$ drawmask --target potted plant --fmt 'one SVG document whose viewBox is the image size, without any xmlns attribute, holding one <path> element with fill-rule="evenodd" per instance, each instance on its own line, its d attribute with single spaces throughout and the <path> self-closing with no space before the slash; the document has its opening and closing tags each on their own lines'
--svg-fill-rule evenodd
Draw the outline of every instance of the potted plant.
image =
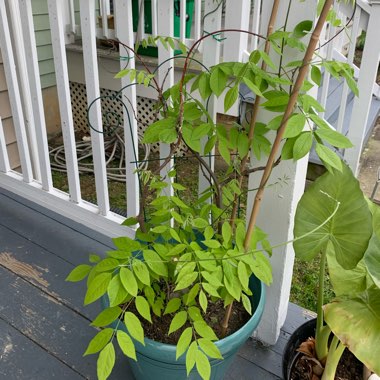
<svg viewBox="0 0 380 380">
<path fill-rule="evenodd" d="M 298 337 L 299 349 L 292 339 L 288 348 L 298 348 L 298 358 L 303 356 L 304 360 L 309 361 L 310 375 L 325 380 L 334 379 L 339 361 L 346 347 L 366 366 L 373 372 L 380 374 L 380 367 L 378 359 L 380 355 L 380 281 L 379 271 L 380 253 L 380 208 L 369 201 L 363 194 L 356 179 L 346 165 L 344 163 L 342 172 L 335 171 L 322 175 L 304 194 L 297 207 L 294 231 L 295 237 L 294 246 L 296 257 L 305 260 L 310 260 L 320 255 L 320 266 L 318 290 L 317 319 L 313 327 L 309 322 L 305 327 L 307 335 Z M 323 307 L 324 282 L 326 266 L 337 298 Z M 290 351 L 285 350 L 284 377 L 289 378 L 295 356 Z M 316 232 L 312 231 L 322 223 L 325 225 Z M 296 333 L 301 335 L 303 327 Z M 296 236 L 305 236 L 299 240 Z M 309 336 L 313 336 L 310 341 Z"/>
<path fill-rule="evenodd" d="M 279 4 L 275 0 L 268 28 L 268 37 L 258 36 L 265 41 L 263 49 L 253 51 L 248 62 L 223 62 L 196 75 L 188 73 L 188 67 L 200 42 L 224 31 L 216 31 L 203 36 L 188 51 L 180 42 L 168 37 L 149 38 L 143 45 L 160 43 L 183 49 L 186 54 L 181 80 L 164 93 L 147 65 L 144 70 L 124 69 L 116 77 L 128 75 L 138 83 L 157 89 L 161 118 L 146 128 L 144 143 L 164 142 L 170 145 L 170 153 L 155 170 L 139 170 L 142 203 L 140 214 L 125 221 L 124 225 L 138 225 L 135 238 L 122 237 L 114 239 L 115 250 L 107 252 L 105 258 L 90 255 L 90 264 L 79 265 L 68 275 L 67 281 L 79 281 L 87 278 L 85 305 L 102 298 L 104 309 L 92 324 L 102 328 L 90 343 L 85 354 L 99 353 L 97 365 L 99 379 L 106 379 L 112 371 L 115 359 L 114 345 L 116 341 L 127 357 L 138 361 L 132 367 L 137 378 L 144 378 L 143 369 L 147 370 L 146 378 L 158 377 L 176 379 L 188 376 L 219 379 L 233 355 L 257 326 L 262 310 L 264 293 L 262 282 L 270 284 L 272 278 L 269 258 L 271 248 L 266 235 L 256 224 L 261 200 L 274 166 L 287 159 L 299 159 L 306 156 L 315 140 L 317 153 L 330 169 L 343 170 L 340 161 L 327 144 L 346 149 L 352 145 L 347 138 L 331 130 L 317 114 L 322 108 L 306 91 L 321 81 L 320 59 L 313 60 L 317 42 L 333 1 L 326 0 L 314 29 L 311 21 L 300 22 L 292 31 L 272 31 Z M 249 125 L 235 123 L 229 131 L 213 122 L 205 105 L 211 95 L 219 96 L 227 88 L 224 103 L 226 111 L 238 100 L 240 83 L 247 85 L 256 96 Z M 183 194 L 189 189 L 176 175 L 175 165 L 169 169 L 165 178 L 160 175 L 162 169 L 167 167 L 181 143 L 197 161 L 210 186 L 190 202 Z M 247 225 L 238 215 L 240 197 L 246 193 L 244 178 L 256 170 L 264 171 Z M 346 78 L 351 88 L 355 89 L 351 68 L 344 63 L 321 62 L 334 76 Z M 218 176 L 206 159 L 216 146 L 227 168 Z M 154 319 L 154 330 L 162 329 L 165 340 L 173 336 L 175 344 L 157 344 L 145 337 Z M 244 314 L 244 310 L 253 316 L 240 328 L 230 335 L 231 316 Z M 303 59 L 283 65 L 282 54 L 286 48 L 294 49 Z M 274 113 L 273 118 L 266 126 L 256 120 L 260 107 Z M 265 167 L 253 167 L 248 163 L 267 153 L 268 159 Z M 277 132 L 273 144 L 264 136 L 271 130 Z M 271 46 L 278 56 L 278 64 L 274 63 L 269 54 Z M 139 61 L 144 64 L 136 49 L 126 46 Z M 173 195 L 167 192 L 168 178 L 172 178 Z M 197 90 L 206 103 L 199 101 L 191 94 Z M 307 46 L 303 41 L 303 37 L 312 35 Z M 307 123 L 315 123 L 317 127 L 304 129 Z M 159 360 L 159 371 L 150 366 Z M 223 312 L 221 322 L 215 317 Z M 307 76 L 311 65 L 311 82 Z M 213 316 L 210 309 L 217 310 Z"/>
</svg>

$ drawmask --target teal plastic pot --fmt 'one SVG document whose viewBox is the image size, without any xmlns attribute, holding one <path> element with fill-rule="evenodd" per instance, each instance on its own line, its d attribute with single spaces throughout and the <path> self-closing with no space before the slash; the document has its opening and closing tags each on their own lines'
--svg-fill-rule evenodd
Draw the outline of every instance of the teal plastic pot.
<svg viewBox="0 0 380 380">
<path fill-rule="evenodd" d="M 156 342 L 145 337 L 145 346 L 136 343 L 137 362 L 133 360 L 129 360 L 131 368 L 136 380 L 183 380 L 187 379 L 196 380 L 202 379 L 194 368 L 187 378 L 185 362 L 185 354 L 181 356 L 177 361 L 175 357 L 176 347 L 177 346 Z M 252 334 L 258 325 L 263 312 L 265 301 L 265 290 L 264 286 L 256 277 L 252 276 L 250 280 L 250 288 L 253 294 L 251 299 L 253 314 L 249 320 L 244 326 L 234 333 L 216 342 L 217 345 L 224 359 L 222 360 L 211 360 L 211 379 L 216 380 L 221 380 L 233 361 L 234 357 L 240 348 Z"/>
</svg>

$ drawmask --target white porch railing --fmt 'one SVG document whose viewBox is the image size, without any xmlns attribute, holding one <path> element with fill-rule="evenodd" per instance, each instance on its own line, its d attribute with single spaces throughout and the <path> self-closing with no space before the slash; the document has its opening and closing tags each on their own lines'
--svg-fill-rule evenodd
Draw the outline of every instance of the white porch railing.
<svg viewBox="0 0 380 380">
<path fill-rule="evenodd" d="M 96 0 L 80 1 L 80 25 L 75 25 L 74 0 L 48 0 L 49 15 L 60 112 L 69 186 L 68 194 L 53 187 L 39 74 L 31 4 L 31 0 L 0 0 L 0 48 L 2 52 L 21 162 L 21 173 L 10 170 L 1 122 L 0 127 L 0 186 L 60 214 L 110 236 L 128 235 L 133 236 L 134 230 L 119 225 L 124 218 L 110 211 L 103 138 L 103 127 L 100 105 L 95 104 L 91 109 L 90 118 L 95 131 L 91 131 L 91 137 L 95 174 L 97 205 L 83 200 L 78 168 L 75 134 L 69 87 L 68 66 L 65 44 L 67 33 L 81 33 L 88 104 L 99 97 L 99 73 L 96 46 L 96 37 L 114 37 L 129 45 L 133 45 L 135 38 L 132 15 L 132 0 L 117 0 L 100 2 L 102 28 L 97 27 Z M 201 0 L 194 0 L 193 28 L 190 38 L 185 37 L 186 12 L 185 0 L 181 0 L 179 12 L 180 18 L 180 39 L 190 46 L 202 33 L 224 28 L 240 28 L 265 33 L 272 2 L 255 0 L 226 0 L 224 19 L 221 5 L 213 0 L 206 0 L 201 10 Z M 373 92 L 374 73 L 378 63 L 379 53 L 372 57 L 371 50 L 379 49 L 376 19 L 380 20 L 380 0 L 370 3 L 360 0 L 351 31 L 367 30 L 367 37 L 362 64 L 367 68 L 361 71 L 358 81 L 361 95 L 354 110 L 349 133 L 354 142 L 361 139 L 368 104 Z M 128 215 L 136 215 L 139 209 L 139 182 L 135 173 L 138 136 L 136 122 L 133 117 L 129 126 L 127 113 L 132 114 L 136 106 L 136 87 L 125 77 L 120 82 L 121 95 L 128 98 L 124 116 L 126 191 L 126 206 Z M 271 344 L 276 340 L 284 318 L 289 291 L 293 256 L 289 246 L 278 261 L 273 262 L 276 282 L 272 287 L 271 310 L 267 310 L 266 326 L 260 331 L 260 337 Z M 291 238 L 294 207 L 303 189 L 306 161 L 296 165 L 286 164 L 283 174 L 276 170 L 276 175 L 290 174 L 293 179 L 281 199 L 276 195 L 276 211 L 279 221 L 284 221 L 279 228 L 273 224 L 266 229 L 278 241 L 286 241 Z M 257 46 L 258 41 L 240 33 L 230 33 L 223 42 L 208 37 L 203 43 L 203 62 L 206 67 L 214 65 L 220 61 L 237 61 L 246 59 L 246 52 Z M 151 0 L 152 34 L 173 36 L 173 24 L 174 10 L 173 0 Z M 293 16 L 288 25 L 295 25 L 303 19 L 315 17 L 316 0 L 305 2 L 293 2 Z M 174 83 L 174 70 L 166 71 L 174 66 L 172 59 L 160 67 L 158 79 L 161 83 L 166 78 L 166 87 Z M 173 56 L 173 52 L 159 46 L 157 64 L 159 65 Z M 219 100 L 212 99 L 209 104 L 210 115 L 215 118 Z M 108 17 L 112 9 L 115 27 L 111 30 L 108 24 Z M 20 41 L 24 43 L 27 56 L 17 53 Z M 140 38 L 146 37 L 144 22 L 137 32 Z M 144 20 L 144 2 L 139 0 L 141 20 Z M 285 15 L 288 2 L 283 0 L 280 15 Z M 123 57 L 127 55 L 124 48 L 120 47 L 119 56 Z M 162 145 L 160 155 L 165 155 L 168 148 Z M 136 64 L 133 56 L 129 61 L 130 68 Z M 201 177 L 200 188 L 205 187 L 205 182 Z M 347 59 L 352 61 L 352 47 Z M 278 27 L 283 25 L 284 20 L 279 20 Z M 120 67 L 126 65 L 121 59 Z M 26 65 L 27 75 L 23 73 Z"/>
</svg>

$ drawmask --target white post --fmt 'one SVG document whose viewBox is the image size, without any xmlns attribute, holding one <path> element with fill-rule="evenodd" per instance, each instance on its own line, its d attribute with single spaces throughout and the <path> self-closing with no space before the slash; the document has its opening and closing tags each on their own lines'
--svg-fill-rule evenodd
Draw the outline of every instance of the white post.
<svg viewBox="0 0 380 380">
<path fill-rule="evenodd" d="M 134 112 L 137 108 L 137 103 L 136 86 L 131 83 L 129 77 L 125 76 L 121 80 L 122 93 L 121 93 L 123 105 L 124 131 L 126 172 L 127 200 L 127 212 L 128 216 L 136 216 L 139 212 L 139 186 L 138 175 L 135 171 L 138 159 L 138 128 L 137 121 L 134 116 Z M 115 0 L 115 7 L 114 12 L 116 19 L 116 35 L 119 40 L 128 46 L 133 47 L 132 4 L 131 0 L 126 1 L 122 0 Z M 120 57 L 130 57 L 128 64 L 128 68 L 135 69 L 135 59 L 131 51 L 119 44 L 119 53 Z M 121 59 L 120 64 L 121 69 L 125 68 L 125 61 Z"/>
<path fill-rule="evenodd" d="M 293 236 L 293 221 L 296 206 L 304 190 L 308 158 L 307 156 L 295 163 L 290 160 L 281 162 L 279 166 L 275 167 L 272 172 L 269 184 L 273 184 L 279 179 L 287 177 L 285 183 L 267 187 L 262 202 L 257 224 L 261 228 L 268 234 L 272 245 L 291 240 Z M 267 297 L 264 314 L 256 333 L 258 338 L 268 344 L 274 344 L 277 340 L 282 326 L 286 317 L 290 291 L 294 258 L 294 252 L 291 244 L 275 249 L 271 258 L 271 262 L 273 270 L 273 282 L 267 289 Z M 286 28 L 290 30 L 302 20 L 315 18 L 317 0 L 311 0 L 304 2 L 292 2 L 289 20 Z M 275 29 L 284 25 L 284 20 L 290 0 L 281 2 L 277 18 Z M 262 172 L 256 172 L 249 177 L 249 189 L 258 188 Z M 294 56 L 294 48 L 284 52 L 284 63 L 299 58 Z M 272 112 L 270 117 L 267 112 L 260 110 L 259 121 L 268 121 L 275 116 Z M 249 216 L 253 201 L 254 192 L 250 192 L 248 201 L 247 214 Z M 260 33 L 265 35 L 269 17 L 265 17 Z M 260 166 L 266 162 L 266 158 L 261 162 L 251 162 L 252 167 Z M 272 1 L 264 6 L 271 8 Z"/>
<path fill-rule="evenodd" d="M 30 157 L 24 118 L 22 104 L 19 87 L 11 41 L 7 14 L 4 0 L 0 0 L 0 49 L 2 53 L 5 74 L 10 82 L 8 89 L 17 142 L 22 172 L 23 180 L 28 183 L 32 182 L 33 178 L 32 167 Z"/>
<path fill-rule="evenodd" d="M 221 29 L 222 10 L 222 6 L 218 6 L 218 4 L 212 0 L 206 0 L 204 6 L 204 14 L 207 15 L 204 19 L 203 32 L 205 34 Z M 208 68 L 218 63 L 219 63 L 221 41 L 220 42 L 210 36 L 202 41 L 203 47 L 203 64 Z M 208 105 L 208 111 L 214 123 L 216 122 L 217 107 L 218 101 L 215 96 L 211 96 Z M 200 169 L 199 174 L 199 194 L 200 194 L 211 185 L 208 180 Z M 210 157 L 205 159 L 212 170 L 214 167 L 214 148 L 210 153 Z M 204 139 L 201 143 L 206 144 L 207 140 Z"/>
<path fill-rule="evenodd" d="M 377 72 L 380 59 L 379 27 L 380 13 L 380 0 L 371 0 L 371 7 L 370 16 L 366 33 L 366 40 L 363 52 L 360 73 L 358 81 L 359 97 L 355 97 L 352 114 L 349 127 L 348 137 L 355 147 L 346 150 L 344 156 L 353 172 L 357 175 L 359 171 L 359 163 L 365 137 L 369 111 L 372 99 L 372 95 L 373 85 L 376 79 Z"/>
<path fill-rule="evenodd" d="M 8 155 L 6 145 L 5 138 L 2 121 L 0 116 L 0 171 L 6 173 L 10 171 L 10 167 Z"/>
<path fill-rule="evenodd" d="M 159 67 L 158 72 L 158 81 L 161 87 L 163 83 L 163 92 L 174 84 L 174 63 L 172 58 L 173 56 L 173 50 L 169 47 L 167 51 L 163 45 L 159 42 L 158 45 L 158 63 L 160 64 L 166 60 L 171 59 Z M 158 3 L 158 35 L 173 37 L 174 31 L 173 19 L 174 15 L 173 0 L 160 0 Z M 166 158 L 170 152 L 170 146 L 167 144 L 160 143 L 160 158 Z M 173 165 L 172 159 L 161 171 L 161 176 L 166 176 L 167 182 L 170 184 L 172 179 L 166 175 Z M 170 187 L 168 192 L 172 193 L 173 189 Z"/>
<path fill-rule="evenodd" d="M 31 94 L 30 90 L 27 66 L 27 60 L 25 50 L 20 17 L 19 4 L 15 0 L 8 3 L 11 23 L 14 41 L 16 42 L 13 47 L 15 53 L 16 63 L 18 68 L 19 82 L 24 111 L 25 126 L 29 144 L 29 148 L 33 169 L 35 179 L 40 180 L 41 178 L 40 165 L 38 152 L 35 126 L 33 114 L 33 108 L 31 102 Z"/>
<path fill-rule="evenodd" d="M 64 143 L 66 164 L 71 201 L 78 203 L 81 201 L 81 196 L 75 138 L 72 112 L 67 63 L 65 45 L 64 29 L 62 17 L 63 0 L 48 0 L 49 19 L 52 36 L 52 43 L 58 95 L 63 137 Z"/>
<path fill-rule="evenodd" d="M 92 105 L 88 113 L 91 137 L 92 151 L 94 166 L 96 193 L 98 206 L 101 214 L 106 216 L 109 211 L 109 199 L 107 177 L 107 170 L 105 161 L 104 140 L 102 120 L 102 115 L 99 84 L 99 75 L 97 58 L 96 37 L 95 0 L 89 0 L 80 2 L 80 10 L 83 54 L 87 97 L 87 106 Z"/>
<path fill-rule="evenodd" d="M 31 100 L 31 104 L 33 111 L 36 139 L 40 168 L 42 188 L 47 191 L 50 191 L 52 187 L 52 180 L 48 146 L 46 126 L 41 87 L 36 44 L 34 29 L 31 0 L 20 0 L 20 12 L 25 50 L 25 55 L 29 57 L 27 67 L 29 80 Z"/>
</svg>

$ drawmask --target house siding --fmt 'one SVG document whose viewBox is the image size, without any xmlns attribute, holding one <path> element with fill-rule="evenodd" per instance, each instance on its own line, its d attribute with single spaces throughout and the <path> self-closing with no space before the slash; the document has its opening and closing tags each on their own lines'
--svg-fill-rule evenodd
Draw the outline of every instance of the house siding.
<svg viewBox="0 0 380 380">
<path fill-rule="evenodd" d="M 0 117 L 2 122 L 5 138 L 8 155 L 11 168 L 17 170 L 20 168 L 20 160 L 17 145 L 13 122 L 6 81 L 1 53 L 0 51 Z"/>
<path fill-rule="evenodd" d="M 33 0 L 32 3 L 33 18 L 35 33 L 40 74 L 41 83 L 42 89 L 48 88 L 56 85 L 53 55 L 51 40 L 51 36 L 48 12 L 47 0 Z"/>
</svg>

